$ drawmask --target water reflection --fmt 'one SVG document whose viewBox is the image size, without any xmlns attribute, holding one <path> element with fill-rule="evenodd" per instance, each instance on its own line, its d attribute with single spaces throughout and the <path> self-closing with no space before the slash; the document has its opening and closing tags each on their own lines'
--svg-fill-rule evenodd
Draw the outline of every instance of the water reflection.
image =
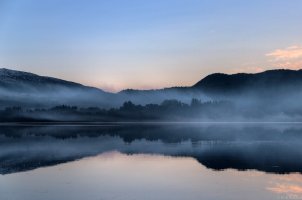
<svg viewBox="0 0 302 200">
<path fill-rule="evenodd" d="M 95 200 L 110 200 L 114 199 L 127 200 L 139 199 L 150 200 L 156 199 L 161 200 L 193 200 L 200 199 L 215 200 L 219 199 L 228 200 L 250 200 L 259 199 L 263 200 L 299 198 L 298 189 L 301 185 L 301 174 L 292 174 L 284 175 L 260 172 L 258 171 L 248 171 L 226 170 L 218 172 L 207 168 L 201 165 L 195 159 L 188 157 L 176 157 L 141 154 L 130 155 L 116 152 L 109 152 L 96 156 L 90 157 L 76 161 L 50 167 L 38 169 L 21 173 L 16 173 L 3 176 L 0 176 L 0 188 L 1 200 L 40 200 L 67 199 L 80 200 L 84 199 Z"/>
<path fill-rule="evenodd" d="M 35 169 L 41 167 L 59 164 L 106 152 L 116 151 L 127 154 L 153 154 L 193 158 L 202 165 L 215 170 L 222 170 L 230 168 L 240 170 L 254 169 L 265 172 L 276 173 L 302 173 L 302 133 L 301 135 L 302 125 L 298 124 L 135 124 L 109 124 L 100 126 L 33 126 L 0 126 L 0 174 L 7 174 Z M 276 192 L 285 190 L 289 188 L 299 191 L 297 187 L 273 187 L 269 189 Z"/>
</svg>

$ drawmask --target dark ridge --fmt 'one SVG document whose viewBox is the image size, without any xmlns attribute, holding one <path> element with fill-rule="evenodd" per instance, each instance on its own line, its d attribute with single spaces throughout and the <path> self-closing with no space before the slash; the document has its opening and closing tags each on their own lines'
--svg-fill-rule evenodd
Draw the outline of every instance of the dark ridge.
<svg viewBox="0 0 302 200">
<path fill-rule="evenodd" d="M 257 90 L 263 90 L 277 88 L 284 88 L 292 86 L 302 85 L 302 70 L 290 70 L 280 69 L 278 70 L 270 70 L 259 73 L 251 74 L 245 73 L 231 74 L 231 75 L 219 73 L 212 74 L 207 76 L 203 79 L 192 86 L 192 88 L 205 91 L 206 92 L 219 92 L 223 93 L 232 92 L 241 92 L 244 90 L 254 89 Z"/>
<path fill-rule="evenodd" d="M 0 87 L 6 88 L 8 89 L 12 88 L 21 90 L 21 89 L 30 87 L 33 88 L 37 89 L 41 89 L 45 88 L 50 89 L 53 87 L 62 87 L 76 89 L 87 89 L 101 92 L 106 93 L 102 90 L 97 88 L 87 86 L 74 82 L 56 78 L 45 76 L 41 76 L 33 73 L 21 71 L 7 69 L 5 68 L 0 68 Z"/>
</svg>

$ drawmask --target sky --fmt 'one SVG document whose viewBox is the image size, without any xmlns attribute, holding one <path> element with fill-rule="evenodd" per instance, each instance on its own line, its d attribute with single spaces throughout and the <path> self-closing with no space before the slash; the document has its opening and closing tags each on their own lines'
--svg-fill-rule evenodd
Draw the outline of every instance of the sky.
<svg viewBox="0 0 302 200">
<path fill-rule="evenodd" d="M 51 76 L 101 88 L 107 91 L 116 92 L 126 88 L 143 89 L 152 89 L 176 86 L 190 86 L 209 74 L 218 72 L 227 73 L 237 73 L 242 72 L 253 73 L 278 68 L 298 69 L 302 68 L 302 0 L 255 0 L 251 1 L 231 0 L 112 0 L 77 0 L 0 0 L 0 67 L 31 72 L 41 75 Z"/>
</svg>

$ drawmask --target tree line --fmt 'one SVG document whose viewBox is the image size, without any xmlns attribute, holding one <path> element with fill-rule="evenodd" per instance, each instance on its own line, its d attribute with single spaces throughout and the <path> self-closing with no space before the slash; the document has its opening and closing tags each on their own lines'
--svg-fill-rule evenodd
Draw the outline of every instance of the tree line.
<svg viewBox="0 0 302 200">
<path fill-rule="evenodd" d="M 0 111 L 1 114 L 0 119 L 2 121 L 12 121 L 16 120 L 23 121 L 93 121 L 117 121 L 121 120 L 126 121 L 137 120 L 135 121 L 150 120 L 175 120 L 192 119 L 204 117 L 217 117 L 226 113 L 221 110 L 230 110 L 232 106 L 232 103 L 225 101 L 213 101 L 203 102 L 199 99 L 193 98 L 190 103 L 184 103 L 175 99 L 165 100 L 159 104 L 155 104 L 137 105 L 130 101 L 126 101 L 118 108 L 110 108 L 106 109 L 97 107 L 79 107 L 71 105 L 60 105 L 49 108 L 23 108 L 18 106 L 8 107 Z"/>
</svg>

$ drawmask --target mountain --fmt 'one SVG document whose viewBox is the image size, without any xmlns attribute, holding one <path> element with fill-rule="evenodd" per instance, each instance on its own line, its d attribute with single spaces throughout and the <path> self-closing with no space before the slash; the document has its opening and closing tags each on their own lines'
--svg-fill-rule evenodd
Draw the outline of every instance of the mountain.
<svg viewBox="0 0 302 200">
<path fill-rule="evenodd" d="M 204 78 L 191 87 L 191 89 L 202 91 L 205 93 L 210 94 L 231 95 L 254 92 L 258 93 L 263 92 L 265 93 L 286 91 L 296 89 L 302 87 L 302 70 L 287 70 L 281 69 L 279 70 L 270 70 L 259 73 L 252 74 L 242 73 L 228 75 L 228 74 L 217 73 L 209 75 Z"/>
<path fill-rule="evenodd" d="M 124 90 L 118 93 L 109 93 L 97 88 L 85 86 L 77 83 L 50 77 L 41 76 L 31 73 L 2 68 L 0 71 L 0 104 L 2 107 L 11 106 L 48 107 L 65 104 L 86 107 L 91 107 L 95 106 L 104 108 L 121 106 L 126 101 L 131 101 L 136 104 L 147 104 L 154 103 L 158 104 L 167 99 L 176 99 L 188 103 L 194 98 L 200 99 L 204 101 L 211 100 L 219 100 L 223 99 L 230 100 L 238 99 L 251 102 L 255 99 L 258 101 L 269 101 L 283 99 L 290 103 L 289 100 L 293 101 L 302 98 L 302 70 L 271 70 L 259 73 L 252 74 L 242 73 L 228 75 L 228 74 L 217 73 L 209 75 L 199 81 L 191 87 L 175 87 L 156 90 L 131 90 L 133 89 Z"/>
<path fill-rule="evenodd" d="M 279 69 L 277 70 L 270 70 L 259 73 L 251 74 L 246 73 L 230 74 L 217 73 L 211 74 L 202 79 L 192 86 L 186 87 L 175 87 L 156 90 L 132 90 L 130 89 L 122 91 L 118 94 L 126 96 L 134 102 L 139 104 L 145 99 L 149 100 L 150 99 L 160 101 L 164 98 L 169 99 L 178 99 L 184 102 L 189 103 L 192 98 L 200 99 L 204 101 L 211 100 L 238 100 L 247 102 L 256 101 L 269 101 L 286 100 L 287 102 L 290 100 L 289 95 L 293 98 L 302 98 L 302 70 L 289 70 Z"/>
<path fill-rule="evenodd" d="M 44 76 L 40 76 L 32 73 L 1 68 L 0 71 L 0 88 L 2 89 L 18 91 L 22 92 L 25 88 L 26 89 L 34 91 L 44 90 L 42 91 L 48 90 L 52 90 L 60 88 L 71 89 L 87 90 L 92 91 L 97 91 L 101 93 L 105 93 L 105 92 L 99 89 L 82 85 L 78 83 L 73 82 L 55 78 Z"/>
<path fill-rule="evenodd" d="M 1 68 L 0 71 L 0 92 L 1 96 L 0 101 L 1 105 L 9 106 L 13 106 L 17 105 L 21 106 L 38 107 L 46 107 L 63 104 L 69 104 L 83 106 L 83 105 L 92 106 L 106 106 L 114 94 L 104 92 L 103 90 L 97 88 L 85 86 L 78 83 L 68 81 L 50 77 L 36 75 L 32 73 Z"/>
</svg>

